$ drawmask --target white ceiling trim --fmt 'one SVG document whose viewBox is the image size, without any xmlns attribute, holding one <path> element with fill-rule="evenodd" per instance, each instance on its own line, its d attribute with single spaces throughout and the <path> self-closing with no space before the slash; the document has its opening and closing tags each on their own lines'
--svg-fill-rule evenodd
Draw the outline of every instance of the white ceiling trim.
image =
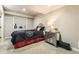
<svg viewBox="0 0 79 59">
<path fill-rule="evenodd" d="M 9 11 L 5 11 L 4 13 L 6 14 L 18 16 L 30 18 L 35 18 L 32 16 L 30 16 L 22 14 Z"/>
</svg>

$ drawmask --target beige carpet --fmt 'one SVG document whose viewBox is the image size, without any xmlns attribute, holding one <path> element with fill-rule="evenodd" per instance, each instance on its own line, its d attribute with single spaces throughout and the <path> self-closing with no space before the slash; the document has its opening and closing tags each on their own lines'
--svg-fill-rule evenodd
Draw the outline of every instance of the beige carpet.
<svg viewBox="0 0 79 59">
<path fill-rule="evenodd" d="M 59 48 L 53 47 L 55 46 L 49 45 L 50 44 L 43 42 L 45 41 L 40 41 L 42 42 L 32 44 L 18 49 L 11 49 L 7 50 L 7 53 L 12 54 L 78 54 L 78 52 L 74 51 L 70 51 L 57 47 Z"/>
</svg>

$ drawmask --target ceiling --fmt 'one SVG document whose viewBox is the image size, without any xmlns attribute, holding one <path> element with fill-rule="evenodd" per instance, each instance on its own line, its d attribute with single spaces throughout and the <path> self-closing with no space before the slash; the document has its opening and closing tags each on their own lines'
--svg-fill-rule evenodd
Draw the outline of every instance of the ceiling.
<svg viewBox="0 0 79 59">
<path fill-rule="evenodd" d="M 45 14 L 55 10 L 63 6 L 57 5 L 50 5 L 52 6 L 44 5 L 5 5 L 3 6 L 5 11 L 7 11 L 19 13 L 26 15 L 35 16 L 41 14 Z"/>
</svg>

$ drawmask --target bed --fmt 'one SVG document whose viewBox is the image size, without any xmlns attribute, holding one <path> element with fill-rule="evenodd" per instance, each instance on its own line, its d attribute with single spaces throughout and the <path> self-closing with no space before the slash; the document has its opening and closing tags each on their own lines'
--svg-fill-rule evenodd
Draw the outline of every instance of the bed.
<svg viewBox="0 0 79 59">
<path fill-rule="evenodd" d="M 15 31 L 11 34 L 12 38 L 11 41 L 14 47 L 15 48 L 19 48 L 27 45 L 41 41 L 45 40 L 46 39 L 46 35 L 44 35 L 44 27 L 43 27 L 39 30 L 34 29 L 32 30 L 23 30 Z"/>
</svg>

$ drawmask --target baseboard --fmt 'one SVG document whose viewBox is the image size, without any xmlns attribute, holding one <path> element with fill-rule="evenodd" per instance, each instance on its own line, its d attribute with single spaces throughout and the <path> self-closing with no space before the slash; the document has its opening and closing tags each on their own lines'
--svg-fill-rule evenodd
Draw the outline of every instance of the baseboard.
<svg viewBox="0 0 79 59">
<path fill-rule="evenodd" d="M 5 39 L 11 39 L 11 37 L 5 37 Z"/>
<path fill-rule="evenodd" d="M 72 50 L 78 52 L 79 52 L 79 49 L 77 48 L 72 47 Z"/>
</svg>

